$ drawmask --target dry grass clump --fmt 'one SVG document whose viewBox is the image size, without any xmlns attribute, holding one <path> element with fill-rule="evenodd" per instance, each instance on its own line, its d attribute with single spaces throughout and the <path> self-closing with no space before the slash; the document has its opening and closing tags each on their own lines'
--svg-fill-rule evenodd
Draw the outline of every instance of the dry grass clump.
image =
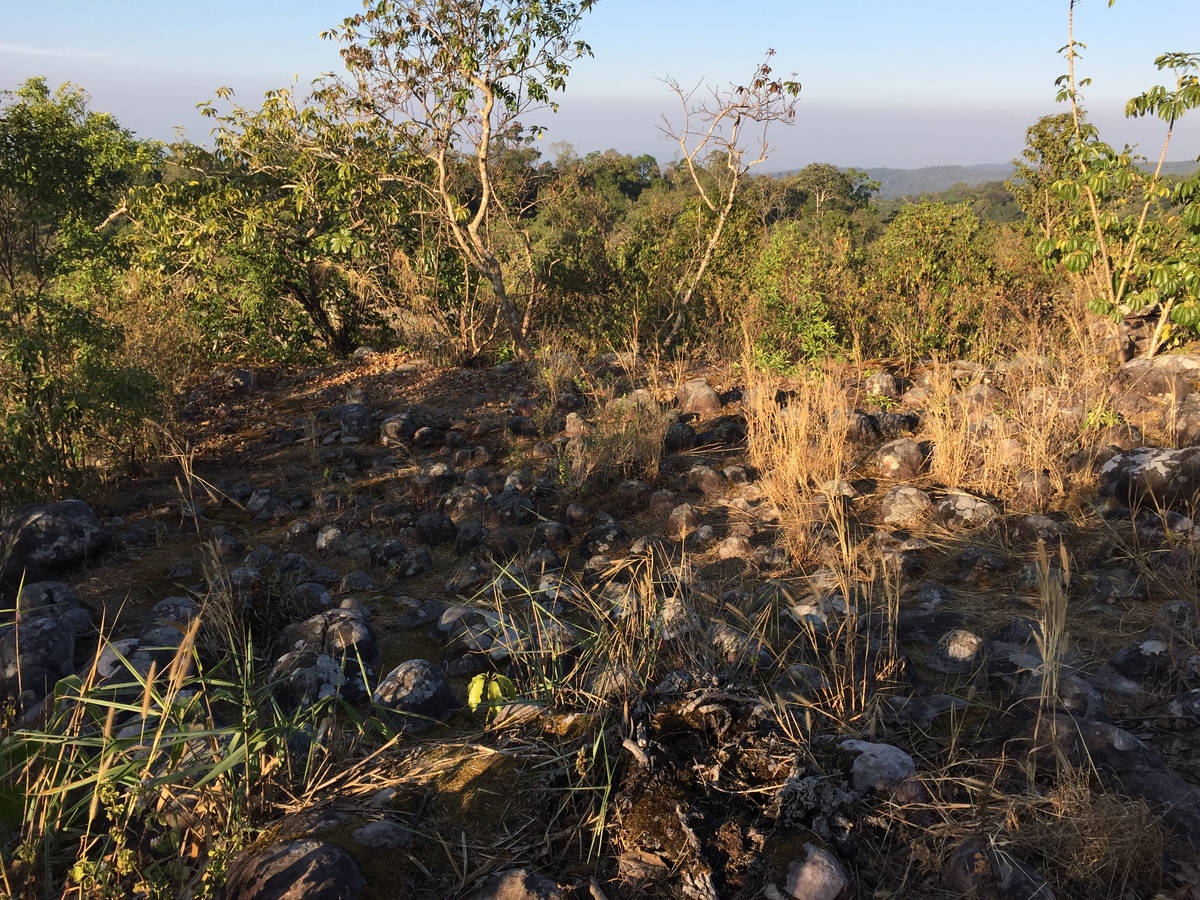
<svg viewBox="0 0 1200 900">
<path fill-rule="evenodd" d="M 650 483 L 657 479 L 662 457 L 664 440 L 671 421 L 668 410 L 651 391 L 643 388 L 619 397 L 612 382 L 592 379 L 588 386 L 595 410 L 590 419 L 590 432 L 569 440 L 560 464 L 560 477 L 570 491 L 577 491 L 596 483 L 636 477 Z"/>
<path fill-rule="evenodd" d="M 1107 427 L 1120 420 L 1111 410 L 1108 386 L 1111 376 L 1106 363 L 1087 351 L 1056 347 L 1050 357 L 1032 346 L 998 371 L 967 372 L 936 362 L 925 374 L 926 405 L 920 434 L 933 444 L 929 473 L 936 482 L 1001 498 L 1011 503 L 1039 506 L 1080 479 L 1068 466 L 1073 455 L 1094 445 Z"/>
<path fill-rule="evenodd" d="M 744 367 L 748 383 L 743 402 L 749 436 L 750 463 L 762 473 L 761 485 L 778 513 L 781 542 L 795 561 L 807 559 L 814 547 L 813 521 L 821 518 L 821 511 L 839 505 L 837 482 L 849 474 L 850 461 L 846 441 L 850 425 L 849 408 L 835 369 L 808 370 L 788 382 L 783 398 L 778 395 L 777 378 L 756 368 L 747 358 Z"/>
<path fill-rule="evenodd" d="M 1033 867 L 1052 885 L 1058 897 L 1074 900 L 1091 900 L 1098 897 L 1150 897 L 1162 885 L 1162 853 L 1170 838 L 1166 828 L 1145 802 L 1098 789 L 1086 771 L 1065 770 L 1050 787 L 1013 790 L 991 781 L 960 775 L 962 766 L 918 777 L 929 793 L 925 801 L 884 800 L 874 822 L 911 849 L 902 863 L 894 859 L 883 864 L 893 875 L 888 881 L 905 885 L 906 896 L 943 896 L 942 892 L 924 893 L 911 881 L 913 857 L 930 876 L 939 873 L 955 848 L 968 839 L 983 834 L 995 847 Z"/>
</svg>

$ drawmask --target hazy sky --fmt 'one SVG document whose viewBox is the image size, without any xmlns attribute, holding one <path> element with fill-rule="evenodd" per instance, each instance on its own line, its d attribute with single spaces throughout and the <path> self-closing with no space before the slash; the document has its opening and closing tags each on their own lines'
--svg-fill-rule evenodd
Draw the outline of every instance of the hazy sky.
<svg viewBox="0 0 1200 900">
<path fill-rule="evenodd" d="M 545 112 L 528 120 L 549 126 L 545 142 L 570 141 L 580 148 L 653 154 L 665 162 L 674 152 L 657 127 L 675 102 L 660 79 L 670 76 L 686 85 L 744 80 L 771 47 L 777 75 L 795 72 L 803 87 L 797 123 L 769 134 L 775 150 L 767 169 L 787 169 L 820 160 L 842 165 L 908 167 L 1009 161 L 1022 150 L 1025 129 L 1041 115 L 1056 112 L 1054 79 L 1066 69 L 1056 50 L 1066 42 L 1067 0 L 725 0 L 598 0 L 580 32 L 596 56 L 576 63 L 558 116 Z M 320 40 L 318 34 L 361 8 L 359 0 L 53 0 L 0 0 L 0 88 L 11 88 L 33 75 L 79 83 L 93 95 L 93 108 L 110 111 L 141 136 L 170 139 L 181 125 L 192 140 L 205 140 L 208 126 L 193 109 L 223 84 L 235 89 L 239 103 L 254 105 L 264 90 L 341 68 L 335 45 Z M 1079 74 L 1095 79 L 1084 95 L 1091 116 L 1111 143 L 1137 142 L 1144 153 L 1156 156 L 1163 130 L 1160 123 L 1129 122 L 1121 115 L 1125 100 L 1162 80 L 1152 61 L 1166 50 L 1200 52 L 1200 0 L 1119 0 L 1111 10 L 1105 0 L 1083 0 L 1076 12 L 1076 36 L 1087 45 Z M 1200 157 L 1200 109 L 1178 128 L 1170 159 Z"/>
</svg>

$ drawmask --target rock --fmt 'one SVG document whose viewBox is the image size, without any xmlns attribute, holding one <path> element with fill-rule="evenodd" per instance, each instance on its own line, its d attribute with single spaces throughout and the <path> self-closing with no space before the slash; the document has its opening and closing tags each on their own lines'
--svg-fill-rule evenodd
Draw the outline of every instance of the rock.
<svg viewBox="0 0 1200 900">
<path fill-rule="evenodd" d="M 692 414 L 702 417 L 708 417 L 716 414 L 721 409 L 722 404 L 719 396 L 705 378 L 694 378 L 685 382 L 677 390 L 676 399 L 680 411 L 686 414 Z"/>
<path fill-rule="evenodd" d="M 868 397 L 897 399 L 902 395 L 900 384 L 896 376 L 891 373 L 885 371 L 872 374 L 863 379 L 860 384 L 860 392 Z"/>
<path fill-rule="evenodd" d="M 687 479 L 688 489 L 710 496 L 724 495 L 727 485 L 724 475 L 707 465 L 696 465 L 688 472 Z"/>
<path fill-rule="evenodd" d="M 591 425 L 587 422 L 585 418 L 577 412 L 571 412 L 565 417 L 563 435 L 569 439 L 586 437 L 591 434 L 593 430 Z"/>
<path fill-rule="evenodd" d="M 964 493 L 952 492 L 939 502 L 936 508 L 936 516 L 946 527 L 957 528 L 971 527 L 985 524 L 998 516 L 998 509 L 988 501 Z"/>
<path fill-rule="evenodd" d="M 1165 711 L 1168 716 L 1188 719 L 1194 723 L 1200 723 L 1200 689 L 1193 689 L 1177 696 L 1167 704 Z"/>
<path fill-rule="evenodd" d="M 1116 454 L 1101 467 L 1098 486 L 1100 495 L 1113 498 L 1132 507 L 1144 504 L 1153 508 L 1185 507 L 1192 503 L 1200 485 L 1200 446 L 1177 450 L 1156 448 L 1144 448 Z"/>
<path fill-rule="evenodd" d="M 981 900 L 1054 900 L 1055 894 L 1044 878 L 1030 866 L 1012 855 L 985 836 L 976 836 L 961 844 L 949 858 L 943 872 L 943 883 L 958 896 L 967 896 Z"/>
<path fill-rule="evenodd" d="M 256 392 L 259 388 L 259 382 L 257 376 L 253 371 L 245 369 L 235 369 L 228 374 L 225 379 L 225 386 L 234 393 L 241 396 L 248 396 Z"/>
<path fill-rule="evenodd" d="M 880 437 L 886 440 L 893 440 L 916 432 L 920 425 L 920 420 L 918 416 L 912 413 L 882 412 L 874 416 Z"/>
<path fill-rule="evenodd" d="M 324 526 L 318 530 L 316 540 L 316 549 L 325 552 L 337 552 L 345 542 L 345 534 L 339 526 L 330 524 Z"/>
<path fill-rule="evenodd" d="M 437 546 L 454 542 L 457 535 L 457 527 L 454 522 L 449 516 L 441 514 L 427 514 L 418 518 L 415 523 L 417 534 L 421 542 L 430 546 Z"/>
<path fill-rule="evenodd" d="M 694 428 L 690 424 L 682 422 L 671 423 L 667 429 L 664 439 L 664 452 L 668 454 L 681 453 L 693 449 L 697 444 L 697 434 Z"/>
<path fill-rule="evenodd" d="M 491 498 L 488 502 L 499 522 L 503 525 L 513 527 L 519 527 L 532 524 L 537 520 L 537 514 L 533 501 L 525 494 L 511 486 L 507 486 Z"/>
<path fill-rule="evenodd" d="M 337 419 L 340 425 L 341 432 L 339 437 L 340 443 L 360 443 L 368 441 L 372 437 L 371 413 L 368 407 L 360 403 L 345 403 L 334 407 L 326 412 L 327 416 Z"/>
<path fill-rule="evenodd" d="M 425 730 L 437 723 L 446 721 L 458 705 L 446 677 L 437 666 L 427 660 L 415 659 L 401 664 L 382 679 L 375 691 L 374 700 L 384 718 L 392 722 L 396 728 L 416 732 Z"/>
<path fill-rule="evenodd" d="M 47 616 L 61 620 L 69 624 L 77 638 L 82 637 L 91 631 L 93 626 L 92 613 L 82 606 L 73 590 L 62 581 L 26 583 L 23 587 L 17 601 L 17 611 L 20 617 L 24 619 Z M 0 612 L 0 622 L 8 617 L 8 610 Z"/>
<path fill-rule="evenodd" d="M 667 518 L 665 529 L 666 536 L 674 540 L 683 540 L 700 526 L 702 522 L 701 514 L 692 506 L 685 503 L 675 507 Z"/>
<path fill-rule="evenodd" d="M 388 417 L 381 424 L 381 443 L 386 447 L 413 443 L 414 438 L 420 427 L 411 413 L 406 412 L 401 414 Z"/>
<path fill-rule="evenodd" d="M 804 861 L 794 860 L 790 863 L 785 888 L 787 895 L 798 900 L 834 900 L 839 897 L 849 884 L 849 879 L 837 858 L 828 851 L 805 842 L 804 849 L 807 857 Z"/>
<path fill-rule="evenodd" d="M 858 740 L 844 740 L 838 745 L 844 750 L 856 754 L 851 771 L 852 784 L 856 791 L 864 792 L 871 790 L 878 792 L 892 791 L 898 788 L 908 779 L 916 775 L 917 770 L 913 758 L 906 752 L 890 744 L 869 742 Z"/>
<path fill-rule="evenodd" d="M 1101 672 L 1102 677 L 1106 670 L 1116 674 L 1125 684 L 1109 682 L 1113 688 L 1123 693 L 1142 691 L 1152 693 L 1167 687 L 1175 674 L 1175 663 L 1170 645 L 1163 641 L 1151 639 L 1127 645 L 1118 650 L 1107 662 Z"/>
<path fill-rule="evenodd" d="M 410 830 L 393 821 L 385 819 L 369 823 L 354 830 L 351 835 L 353 841 L 361 846 L 377 850 L 393 850 L 413 844 L 414 837 Z"/>
<path fill-rule="evenodd" d="M 565 900 L 567 894 L 553 881 L 527 869 L 523 868 L 509 871 L 494 877 L 469 896 L 468 900 Z"/>
<path fill-rule="evenodd" d="M 627 547 L 632 542 L 632 537 L 619 522 L 611 520 L 599 523 L 587 533 L 584 539 L 582 550 L 590 557 L 599 554 L 611 554 L 619 548 Z"/>
<path fill-rule="evenodd" d="M 724 622 L 713 622 L 709 629 L 709 637 L 718 659 L 728 665 L 747 665 L 763 668 L 771 666 L 774 660 L 763 639 L 754 637 Z"/>
<path fill-rule="evenodd" d="M 709 423 L 709 427 L 697 435 L 697 443 L 701 445 L 714 445 L 724 447 L 732 447 L 744 445 L 747 434 L 747 424 L 745 418 L 740 415 L 725 415 Z"/>
<path fill-rule="evenodd" d="M 338 588 L 341 593 L 348 593 L 370 591 L 375 589 L 375 582 L 373 577 L 369 573 L 357 570 L 348 573 L 340 580 Z"/>
<path fill-rule="evenodd" d="M 847 415 L 848 421 L 846 429 L 846 439 L 855 444 L 865 445 L 872 444 L 879 438 L 879 427 L 875 416 L 864 413 L 858 410 L 854 410 Z"/>
<path fill-rule="evenodd" d="M 290 625 L 283 629 L 276 643 L 277 654 L 298 650 L 310 650 L 327 654 L 343 664 L 354 668 L 365 667 L 369 675 L 382 662 L 382 654 L 372 629 L 364 614 L 349 609 L 332 609 L 312 616 L 301 622 Z"/>
<path fill-rule="evenodd" d="M 406 552 L 399 562 L 396 572 L 400 577 L 411 578 L 419 578 L 431 574 L 434 568 L 432 557 L 428 549 L 424 547 L 418 547 Z"/>
<path fill-rule="evenodd" d="M 74 672 L 75 631 L 68 619 L 49 615 L 23 619 L 20 623 L 0 626 L 0 695 L 18 698 L 18 707 L 27 708 L 47 695 L 58 680 Z"/>
<path fill-rule="evenodd" d="M 79 500 L 65 500 L 49 504 L 32 504 L 19 509 L 0 525 L 0 577 L 10 580 L 24 578 L 28 580 L 68 571 L 100 553 L 112 544 L 112 530 L 105 527 L 87 504 Z"/>
<path fill-rule="evenodd" d="M 749 539 L 743 535 L 731 535 L 720 542 L 717 548 L 718 558 L 723 559 L 749 559 L 754 554 L 754 548 Z"/>
<path fill-rule="evenodd" d="M 883 523 L 910 527 L 919 524 L 929 515 L 933 508 L 933 502 L 925 491 L 912 486 L 902 485 L 893 488 L 887 492 L 880 504 L 880 516 Z"/>
<path fill-rule="evenodd" d="M 297 709 L 334 695 L 352 702 L 365 697 L 381 660 L 381 654 L 372 630 L 363 615 L 354 610 L 338 609 L 325 612 L 285 628 L 276 644 L 276 652 L 279 656 L 272 670 L 276 696 L 285 708 Z"/>
<path fill-rule="evenodd" d="M 982 638 L 970 631 L 963 629 L 953 629 L 942 636 L 933 650 L 926 656 L 924 663 L 927 667 L 946 674 L 963 674 L 975 670 L 981 663 L 986 644 Z"/>
<path fill-rule="evenodd" d="M 1039 767 L 1052 772 L 1063 762 L 1097 772 L 1110 787 L 1129 796 L 1144 800 L 1171 830 L 1181 852 L 1200 854 L 1200 787 L 1191 784 L 1170 768 L 1162 758 L 1129 732 L 1108 723 L 1075 718 L 1065 714 L 1054 714 L 1052 722 L 1032 715 L 1018 732 L 1016 743 L 1028 744 Z"/>
<path fill-rule="evenodd" d="M 536 440 L 540 435 L 540 431 L 534 419 L 527 415 L 514 415 L 509 418 L 506 424 L 506 428 L 511 435 L 519 439 Z"/>
<path fill-rule="evenodd" d="M 878 464 L 881 477 L 899 481 L 913 480 L 921 473 L 925 465 L 925 453 L 920 444 L 910 438 L 899 438 L 883 445 L 878 452 Z"/>
<path fill-rule="evenodd" d="M 367 883 L 359 867 L 345 851 L 333 844 L 309 838 L 282 842 L 242 857 L 232 867 L 225 889 L 225 896 L 233 900 L 359 900 Z"/>
</svg>

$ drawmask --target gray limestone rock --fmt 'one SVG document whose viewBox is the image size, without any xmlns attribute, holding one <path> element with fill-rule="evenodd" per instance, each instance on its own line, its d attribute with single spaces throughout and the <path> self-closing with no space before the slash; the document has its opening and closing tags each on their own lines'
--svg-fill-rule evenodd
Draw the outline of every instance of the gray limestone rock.
<svg viewBox="0 0 1200 900">
<path fill-rule="evenodd" d="M 899 438 L 883 445 L 878 452 L 879 473 L 882 477 L 899 481 L 906 481 L 916 478 L 925 467 L 925 453 L 920 444 L 909 438 Z"/>
<path fill-rule="evenodd" d="M 439 722 L 444 722 L 459 705 L 445 676 L 437 666 L 427 660 L 415 659 L 401 664 L 384 677 L 375 690 L 374 699 L 381 715 L 392 722 L 396 727 L 415 732 L 425 730 Z"/>
<path fill-rule="evenodd" d="M 887 492 L 880 505 L 881 520 L 884 524 L 899 525 L 909 527 L 919 524 L 929 516 L 933 508 L 933 503 L 927 492 L 912 486 L 902 485 L 893 488 Z"/>
<path fill-rule="evenodd" d="M 34 504 L 21 508 L 0 525 L 0 577 L 11 580 L 23 578 L 29 580 L 70 570 L 109 547 L 112 542 L 112 530 L 102 524 L 87 504 L 79 500 L 65 500 L 49 504 Z"/>
<path fill-rule="evenodd" d="M 879 792 L 894 790 L 916 774 L 917 770 L 914 760 L 908 753 L 890 744 L 869 742 L 858 740 L 844 740 L 839 745 L 842 749 L 856 755 L 851 770 L 851 781 L 856 791 L 864 792 L 872 790 Z"/>
<path fill-rule="evenodd" d="M 705 378 L 694 378 L 682 383 L 677 392 L 676 399 L 680 410 L 686 414 L 694 414 L 701 417 L 706 417 L 714 415 L 721 409 L 722 404 L 720 398 Z"/>
<path fill-rule="evenodd" d="M 233 866 L 225 888 L 225 895 L 232 900 L 359 900 L 366 885 L 364 876 L 356 863 L 345 851 L 333 844 L 312 838 L 282 842 L 242 857 Z"/>
</svg>

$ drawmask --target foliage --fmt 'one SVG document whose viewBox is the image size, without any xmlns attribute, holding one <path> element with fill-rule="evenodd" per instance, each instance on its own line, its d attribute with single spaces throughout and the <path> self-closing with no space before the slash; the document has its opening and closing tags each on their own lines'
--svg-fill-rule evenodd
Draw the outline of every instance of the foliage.
<svg viewBox="0 0 1200 900">
<path fill-rule="evenodd" d="M 471 679 L 468 685 L 467 698 L 467 706 L 472 713 L 477 713 L 482 709 L 488 715 L 494 715 L 498 707 L 516 698 L 516 688 L 511 679 L 499 673 L 479 673 Z"/>
<path fill-rule="evenodd" d="M 829 163 L 814 163 L 807 166 L 790 179 L 791 185 L 800 191 L 812 202 L 815 215 L 820 218 L 823 207 L 835 206 L 847 212 L 866 206 L 880 187 L 880 182 L 871 180 L 867 172 L 852 168 L 843 170 Z"/>
<path fill-rule="evenodd" d="M 121 332 L 102 321 L 89 304 L 89 291 L 105 285 L 111 268 L 123 264 L 123 241 L 115 222 L 125 187 L 151 176 L 161 155 L 157 145 L 139 143 L 109 115 L 90 112 L 83 90 L 66 84 L 52 93 L 43 79 L 31 79 L 14 93 L 4 94 L 0 115 L 0 504 L 77 491 L 94 457 L 124 449 L 133 428 L 154 410 L 158 386 L 146 372 L 120 364 Z"/>
<path fill-rule="evenodd" d="M 1006 183 L 1030 223 L 1036 226 L 1044 239 L 1051 238 L 1072 209 L 1055 188 L 1056 183 L 1073 175 L 1071 150 L 1074 131 L 1074 120 L 1070 113 L 1062 113 L 1043 117 L 1026 130 L 1026 147 L 1020 159 L 1014 161 L 1014 177 Z"/>
<path fill-rule="evenodd" d="M 776 227 L 758 260 L 751 279 L 757 302 L 753 333 L 753 348 L 757 363 L 764 367 L 787 372 L 795 360 L 816 358 L 834 354 L 838 350 L 839 338 L 831 319 L 822 283 L 829 270 L 821 248 L 814 239 L 806 236 L 797 222 L 785 222 Z"/>
<path fill-rule="evenodd" d="M 511 300 L 503 268 L 491 243 L 492 221 L 505 220 L 512 212 L 498 192 L 493 149 L 498 140 L 518 140 L 528 131 L 519 118 L 537 108 L 556 108 L 552 96 L 564 89 L 571 62 L 591 52 L 587 44 L 575 38 L 582 15 L 594 0 L 542 0 L 533 4 L 516 0 L 364 0 L 365 12 L 345 19 L 340 27 L 326 35 L 338 40 L 355 88 L 350 107 L 357 115 L 371 117 L 394 134 L 396 143 L 430 162 L 431 176 L 409 182 L 428 196 L 428 210 L 439 218 L 467 262 L 489 283 L 513 342 L 520 352 L 528 354 L 527 321 Z M 469 194 L 455 179 L 460 145 L 472 152 L 474 181 Z"/>
<path fill-rule="evenodd" d="M 1173 187 L 1162 171 L 1177 121 L 1187 112 L 1200 106 L 1200 54 L 1166 53 L 1155 59 L 1157 69 L 1174 74 L 1174 88 L 1159 85 L 1128 101 L 1125 114 L 1133 118 L 1153 114 L 1166 123 L 1166 132 L 1158 161 L 1151 173 L 1142 169 L 1130 151 L 1118 152 L 1101 140 L 1097 129 L 1083 118 L 1080 90 L 1090 82 L 1075 76 L 1080 44 L 1074 40 L 1072 0 L 1068 43 L 1064 49 L 1070 70 L 1058 79 L 1059 100 L 1070 103 L 1072 128 L 1067 148 L 1069 173 L 1054 183 L 1054 190 L 1072 211 L 1038 243 L 1038 251 L 1048 266 L 1059 264 L 1089 281 L 1091 311 L 1114 321 L 1157 310 L 1158 319 L 1145 353 L 1152 357 L 1174 327 L 1194 333 L 1200 324 L 1200 180 L 1195 176 Z"/>
<path fill-rule="evenodd" d="M 319 340 L 336 353 L 347 353 L 389 306 L 417 306 L 436 280 L 441 259 L 421 231 L 414 199 L 399 177 L 411 162 L 387 143 L 387 135 L 375 123 L 341 120 L 323 92 L 300 104 L 289 90 L 270 91 L 258 110 L 235 106 L 220 116 L 210 102 L 203 109 L 215 122 L 213 149 L 183 143 L 175 148 L 179 178 L 141 190 L 132 200 L 133 214 L 145 243 L 148 263 L 155 263 L 188 293 L 215 346 L 223 351 L 294 355 Z"/>
<path fill-rule="evenodd" d="M 685 91 L 677 81 L 668 78 L 667 84 L 679 99 L 683 112 L 681 125 L 673 126 L 668 122 L 663 131 L 679 146 L 683 165 L 690 176 L 701 201 L 700 213 L 711 220 L 697 230 L 696 249 L 692 260 L 676 284 L 673 299 L 673 319 L 662 343 L 669 345 L 679 336 L 686 322 L 688 306 L 700 285 L 719 246 L 742 180 L 751 168 L 765 161 L 770 150 L 765 137 L 767 126 L 776 122 L 788 124 L 793 121 L 801 87 L 798 81 L 775 77 L 769 62 L 775 51 L 770 50 L 745 85 L 730 85 L 726 91 L 710 90 L 708 100 L 695 100 L 699 87 Z M 761 128 L 756 154 L 752 154 L 744 130 L 756 126 Z"/>
<path fill-rule="evenodd" d="M 866 288 L 876 309 L 872 311 L 879 337 L 886 335 L 892 347 L 907 357 L 922 357 L 938 352 L 962 353 L 968 348 L 985 310 L 970 302 L 973 289 L 989 281 L 991 274 L 976 242 L 981 224 L 967 203 L 951 206 L 925 201 L 903 207 L 870 250 L 870 272 Z"/>
</svg>

